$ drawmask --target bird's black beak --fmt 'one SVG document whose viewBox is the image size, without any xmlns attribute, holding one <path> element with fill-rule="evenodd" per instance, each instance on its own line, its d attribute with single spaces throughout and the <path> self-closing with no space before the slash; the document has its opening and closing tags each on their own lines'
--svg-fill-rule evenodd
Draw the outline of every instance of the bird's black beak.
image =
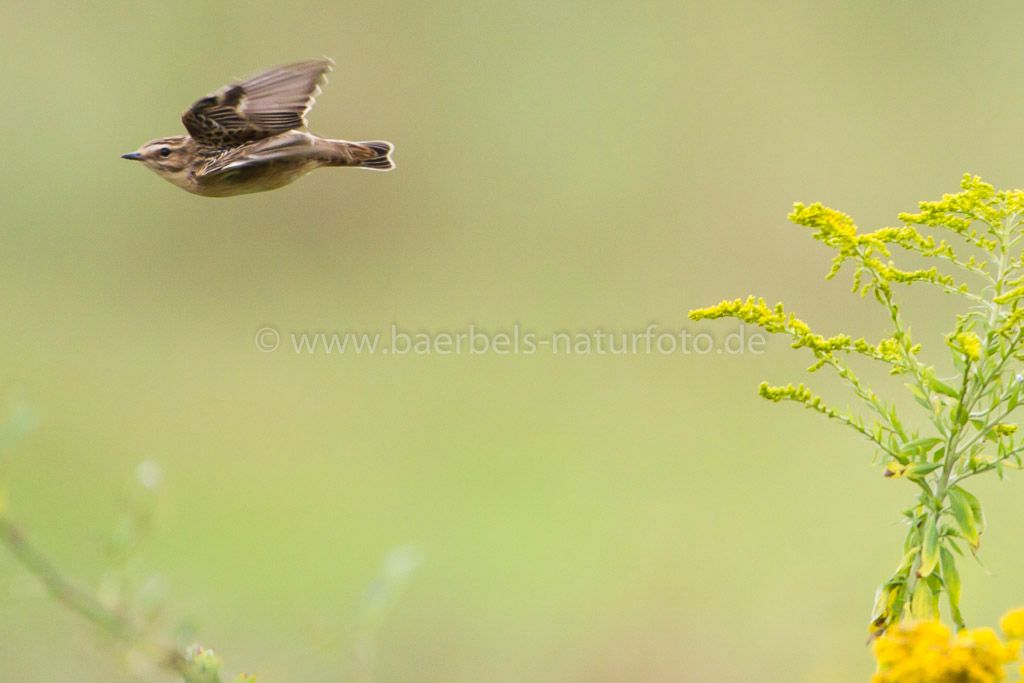
<svg viewBox="0 0 1024 683">
<path fill-rule="evenodd" d="M 134 160 L 142 160 L 142 155 L 137 152 L 134 152 L 121 155 L 121 158 L 125 159 Z"/>
</svg>

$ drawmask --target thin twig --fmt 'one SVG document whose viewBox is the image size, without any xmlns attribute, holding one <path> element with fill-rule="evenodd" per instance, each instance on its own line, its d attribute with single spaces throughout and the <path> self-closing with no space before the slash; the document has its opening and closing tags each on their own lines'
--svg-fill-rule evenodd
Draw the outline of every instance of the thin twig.
<svg viewBox="0 0 1024 683">
<path fill-rule="evenodd" d="M 0 515 L 0 542 L 7 547 L 18 562 L 41 582 L 53 598 L 72 611 L 88 620 L 119 641 L 145 654 L 157 664 L 164 668 L 182 675 L 187 673 L 185 657 L 177 650 L 142 641 L 136 630 L 126 619 L 107 608 L 91 593 L 76 585 L 66 578 L 54 564 L 35 547 L 11 520 Z"/>
</svg>

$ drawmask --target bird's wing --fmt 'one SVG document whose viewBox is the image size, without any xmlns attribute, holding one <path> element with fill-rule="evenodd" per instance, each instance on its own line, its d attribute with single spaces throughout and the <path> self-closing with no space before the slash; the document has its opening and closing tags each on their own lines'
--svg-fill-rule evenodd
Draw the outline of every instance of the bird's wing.
<svg viewBox="0 0 1024 683">
<path fill-rule="evenodd" d="M 298 161 L 316 156 L 315 139 L 312 135 L 298 131 L 293 131 L 227 149 L 196 169 L 196 177 L 209 177 L 224 173 L 253 167 L 281 160 Z"/>
<path fill-rule="evenodd" d="M 333 68 L 333 60 L 317 59 L 280 66 L 261 73 L 239 83 L 233 83 L 197 101 L 182 114 L 182 121 L 191 136 L 202 145 L 215 146 L 235 146 L 305 126 L 305 116 L 313 105 L 327 74 Z"/>
</svg>

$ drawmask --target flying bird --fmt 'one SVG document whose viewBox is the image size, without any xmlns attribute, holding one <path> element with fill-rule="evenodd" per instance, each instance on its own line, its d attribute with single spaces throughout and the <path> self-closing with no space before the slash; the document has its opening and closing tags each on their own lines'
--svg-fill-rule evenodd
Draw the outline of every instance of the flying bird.
<svg viewBox="0 0 1024 683">
<path fill-rule="evenodd" d="M 124 159 L 136 160 L 178 187 L 202 196 L 223 197 L 277 189 L 322 166 L 354 167 L 382 171 L 393 170 L 392 143 L 384 141 L 353 142 L 319 137 L 303 130 L 307 125 L 306 117 L 333 66 L 331 59 L 315 59 L 276 67 L 240 82 L 229 84 L 192 104 L 181 117 L 188 134 L 155 139 L 144 144 L 137 151 L 122 155 Z"/>
</svg>

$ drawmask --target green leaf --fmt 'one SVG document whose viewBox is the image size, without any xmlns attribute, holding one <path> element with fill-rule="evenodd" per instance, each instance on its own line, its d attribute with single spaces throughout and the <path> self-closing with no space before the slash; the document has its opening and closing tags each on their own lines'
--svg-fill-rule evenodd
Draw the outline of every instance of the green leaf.
<svg viewBox="0 0 1024 683">
<path fill-rule="evenodd" d="M 895 430 L 901 439 L 905 440 L 907 439 L 907 435 L 904 429 L 897 413 L 894 405 L 888 407 L 889 422 Z"/>
<path fill-rule="evenodd" d="M 974 560 L 983 573 L 989 576 L 993 576 L 992 573 L 982 561 L 979 554 L 975 552 L 971 552 L 971 556 Z"/>
<path fill-rule="evenodd" d="M 942 463 L 916 462 L 908 466 L 904 475 L 910 478 L 920 478 L 934 471 L 942 466 Z"/>
<path fill-rule="evenodd" d="M 900 452 L 906 454 L 910 454 L 927 453 L 935 446 L 944 441 L 943 439 L 936 437 L 926 437 L 913 440 L 906 443 L 900 448 Z"/>
<path fill-rule="evenodd" d="M 921 554 L 921 561 L 917 572 L 919 577 L 927 577 L 932 574 L 940 559 L 938 530 L 936 520 L 929 518 L 925 525 Z"/>
<path fill-rule="evenodd" d="M 904 386 L 911 392 L 914 397 L 916 402 L 920 404 L 923 408 L 931 409 L 931 405 L 926 395 L 914 384 L 910 383 L 906 383 Z"/>
<path fill-rule="evenodd" d="M 895 583 L 902 582 L 905 575 L 909 574 L 909 571 L 917 554 L 917 548 L 914 548 L 904 554 L 904 556 L 896 570 L 895 575 L 890 581 L 890 583 Z"/>
<path fill-rule="evenodd" d="M 966 498 L 971 508 L 979 534 L 983 533 L 985 525 L 984 518 L 980 502 L 973 494 L 958 486 L 953 486 L 950 490 L 956 490 Z"/>
<path fill-rule="evenodd" d="M 974 549 L 978 549 L 980 542 L 980 530 L 976 520 L 972 506 L 963 489 L 953 486 L 947 492 L 952 514 L 960 529 L 962 535 Z"/>
<path fill-rule="evenodd" d="M 914 589 L 910 606 L 911 616 L 916 619 L 930 619 L 938 617 L 938 603 L 937 596 L 932 590 L 927 581 L 923 580 L 919 580 Z"/>
<path fill-rule="evenodd" d="M 921 535 L 920 529 L 916 525 L 911 527 L 905 539 L 903 549 L 905 554 L 910 554 L 919 551 Z"/>
<path fill-rule="evenodd" d="M 963 372 L 965 363 L 963 354 L 955 351 L 952 354 L 953 357 L 954 367 L 959 374 Z M 938 391 L 937 387 L 935 390 Z"/>
<path fill-rule="evenodd" d="M 932 389 L 937 392 L 953 398 L 959 398 L 959 392 L 951 386 L 932 376 L 929 380 L 929 384 Z"/>
<path fill-rule="evenodd" d="M 950 607 L 951 615 L 959 630 L 965 626 L 959 606 L 961 594 L 961 580 L 955 562 L 955 558 L 949 550 L 942 548 L 940 561 L 942 577 Z"/>
<path fill-rule="evenodd" d="M 871 629 L 877 636 L 890 624 L 898 618 L 906 601 L 905 592 L 905 584 L 902 578 L 894 577 L 878 588 L 875 595 L 874 605 L 871 616 Z"/>
<path fill-rule="evenodd" d="M 878 587 L 875 594 L 874 604 L 871 615 L 871 622 L 873 623 L 884 619 L 888 612 L 891 600 L 893 590 L 898 589 L 890 581 Z"/>
</svg>

